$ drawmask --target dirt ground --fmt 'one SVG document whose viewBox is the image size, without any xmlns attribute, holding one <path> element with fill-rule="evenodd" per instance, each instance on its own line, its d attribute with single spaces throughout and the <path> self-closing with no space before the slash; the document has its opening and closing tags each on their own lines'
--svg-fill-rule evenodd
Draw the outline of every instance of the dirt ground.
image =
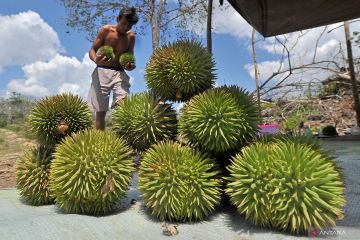
<svg viewBox="0 0 360 240">
<path fill-rule="evenodd" d="M 4 129 L 0 129 L 0 188 L 12 188 L 16 187 L 15 170 L 15 164 L 16 160 L 20 157 L 23 151 L 26 147 L 34 144 L 34 142 L 25 138 L 18 134 L 8 130 Z"/>
</svg>

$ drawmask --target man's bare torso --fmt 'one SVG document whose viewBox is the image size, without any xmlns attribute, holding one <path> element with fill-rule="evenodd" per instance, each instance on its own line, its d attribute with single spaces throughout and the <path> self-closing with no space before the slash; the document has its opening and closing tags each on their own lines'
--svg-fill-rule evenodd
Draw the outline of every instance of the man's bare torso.
<svg viewBox="0 0 360 240">
<path fill-rule="evenodd" d="M 119 62 L 119 58 L 121 54 L 128 51 L 130 44 L 129 37 L 128 37 L 130 32 L 122 34 L 119 34 L 116 30 L 116 26 L 112 25 L 107 25 L 103 27 L 106 28 L 104 39 L 104 44 L 102 45 L 108 45 L 112 47 L 114 51 L 115 55 L 115 59 L 112 61 L 101 64 L 104 66 L 109 66 L 113 67 L 122 68 Z"/>
</svg>

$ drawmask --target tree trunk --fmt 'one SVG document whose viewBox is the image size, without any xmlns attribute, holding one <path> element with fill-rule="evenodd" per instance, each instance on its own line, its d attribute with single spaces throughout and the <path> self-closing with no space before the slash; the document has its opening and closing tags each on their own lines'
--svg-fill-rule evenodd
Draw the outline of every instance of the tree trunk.
<svg viewBox="0 0 360 240">
<path fill-rule="evenodd" d="M 155 10 L 155 0 L 151 0 L 150 3 L 150 21 L 151 25 L 152 41 L 152 47 L 153 51 L 155 50 L 157 46 L 156 33 L 156 27 Z"/>
<path fill-rule="evenodd" d="M 210 54 L 212 53 L 212 16 L 213 0 L 208 0 L 208 4 L 207 19 L 207 48 Z"/>
<path fill-rule="evenodd" d="M 260 112 L 258 112 L 260 123 L 262 123 L 261 109 L 260 100 L 260 94 L 259 79 L 258 64 L 257 66 L 256 56 L 255 39 L 255 30 L 253 27 L 252 36 L 252 43 L 253 57 L 254 69 L 255 73 L 256 89 L 257 94 L 258 110 Z"/>
<path fill-rule="evenodd" d="M 159 0 L 159 4 L 157 10 L 157 15 L 156 28 L 155 37 L 156 35 L 155 42 L 155 48 L 159 48 L 160 44 L 161 33 L 162 17 L 164 9 L 164 0 Z"/>
<path fill-rule="evenodd" d="M 360 108 L 359 95 L 357 87 L 356 79 L 355 74 L 353 59 L 351 42 L 349 26 L 348 20 L 344 22 L 345 36 L 347 46 L 347 50 L 349 65 L 350 74 L 352 85 L 353 94 L 355 106 L 356 116 L 357 126 L 360 127 Z"/>
</svg>

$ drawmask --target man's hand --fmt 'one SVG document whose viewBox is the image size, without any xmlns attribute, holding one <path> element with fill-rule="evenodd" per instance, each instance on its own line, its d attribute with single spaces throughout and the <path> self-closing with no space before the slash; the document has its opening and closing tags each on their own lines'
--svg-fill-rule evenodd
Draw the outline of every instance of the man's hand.
<svg viewBox="0 0 360 240">
<path fill-rule="evenodd" d="M 110 58 L 105 57 L 107 56 L 101 55 L 97 55 L 95 61 L 96 64 L 99 65 L 105 64 L 110 62 L 113 60 Z"/>
<path fill-rule="evenodd" d="M 123 66 L 125 70 L 130 71 L 136 68 L 135 64 L 133 63 L 128 62 Z"/>
</svg>

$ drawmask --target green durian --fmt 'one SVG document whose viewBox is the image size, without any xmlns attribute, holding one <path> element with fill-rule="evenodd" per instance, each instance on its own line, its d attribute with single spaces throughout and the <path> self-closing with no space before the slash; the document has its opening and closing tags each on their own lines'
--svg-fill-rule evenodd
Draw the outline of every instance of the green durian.
<svg viewBox="0 0 360 240">
<path fill-rule="evenodd" d="M 214 72 L 215 63 L 211 54 L 199 42 L 191 40 L 179 40 L 179 41 L 165 45 L 155 50 L 147 64 L 145 74 L 147 85 L 155 94 L 168 100 L 177 101 L 187 101 L 193 96 L 213 87 L 216 77 Z"/>
<path fill-rule="evenodd" d="M 136 60 L 134 54 L 127 52 L 126 52 L 122 54 L 121 55 L 119 59 L 119 62 L 121 66 L 125 66 L 128 63 L 136 64 L 135 63 Z"/>
<path fill-rule="evenodd" d="M 113 60 L 115 59 L 115 55 L 114 51 L 112 47 L 108 45 L 103 45 L 105 46 L 100 47 L 97 52 L 97 55 L 100 56 L 105 56 L 105 57 L 110 59 Z"/>
<path fill-rule="evenodd" d="M 253 119 L 249 116 L 247 111 L 239 104 L 237 99 L 228 90 L 215 88 L 207 91 L 194 97 L 182 108 L 179 121 L 179 131 L 182 137 L 188 141 L 189 143 L 202 149 L 205 151 L 211 151 L 217 154 L 234 151 L 238 151 L 241 147 L 247 144 L 254 135 L 256 130 L 253 123 L 249 122 Z"/>
<path fill-rule="evenodd" d="M 249 124 L 249 128 L 246 131 L 247 136 L 246 137 L 248 141 L 250 141 L 254 139 L 259 130 L 260 119 L 259 116 L 259 108 L 252 94 L 251 94 L 247 91 L 246 90 L 235 85 L 225 86 L 227 85 L 218 88 L 227 91 L 228 92 L 234 97 L 236 101 L 245 114 L 246 116 L 246 120 Z"/>
<path fill-rule="evenodd" d="M 51 195 L 49 184 L 50 167 L 52 156 L 52 149 L 47 148 L 43 146 L 39 146 L 37 147 L 30 147 L 25 150 L 23 154 L 16 162 L 16 186 L 19 193 L 22 198 L 28 203 L 35 205 L 44 205 L 53 203 L 55 201 Z"/>
<path fill-rule="evenodd" d="M 257 143 L 242 149 L 241 153 L 233 157 L 231 166 L 229 168 L 230 174 L 226 192 L 230 195 L 232 204 L 236 206 L 239 212 L 245 215 L 246 219 L 259 226 L 273 228 L 298 234 L 307 232 L 308 228 L 322 228 L 335 226 L 335 221 L 343 215 L 343 208 L 345 203 L 344 194 L 344 183 L 334 163 L 314 149 L 307 145 L 294 142 L 281 141 L 267 144 Z"/>
<path fill-rule="evenodd" d="M 30 131 L 38 141 L 40 144 L 48 146 L 53 146 L 61 141 L 66 136 L 78 131 L 90 128 L 92 124 L 92 113 L 85 101 L 82 100 L 79 96 L 68 93 L 58 94 L 60 95 L 49 96 L 44 98 L 37 102 L 31 110 L 28 116 L 28 122 Z"/>
<path fill-rule="evenodd" d="M 143 151 L 150 147 L 153 144 L 159 141 L 176 138 L 177 126 L 176 111 L 173 109 L 171 104 L 164 103 L 161 99 L 155 97 L 149 93 L 143 92 L 129 96 L 117 107 L 112 115 L 113 130 L 124 139 L 134 148 L 139 151 Z"/>
<path fill-rule="evenodd" d="M 180 221 L 193 220 L 200 220 L 209 215 L 220 202 L 220 189 L 221 181 L 218 176 L 219 172 L 216 163 L 205 155 L 187 146 L 181 146 L 180 144 L 168 141 L 159 143 L 154 145 L 145 153 L 140 165 L 138 181 L 139 190 L 147 207 L 151 209 L 151 214 L 162 220 Z"/>
<path fill-rule="evenodd" d="M 119 138 L 114 134 L 108 131 L 86 130 L 67 137 L 56 147 L 50 173 L 50 188 L 53 194 L 56 204 L 67 213 L 75 213 L 95 215 L 105 214 L 111 212 L 115 207 L 119 200 L 123 198 L 132 178 L 135 169 L 133 161 L 130 156 L 131 152 L 125 141 Z"/>
</svg>

